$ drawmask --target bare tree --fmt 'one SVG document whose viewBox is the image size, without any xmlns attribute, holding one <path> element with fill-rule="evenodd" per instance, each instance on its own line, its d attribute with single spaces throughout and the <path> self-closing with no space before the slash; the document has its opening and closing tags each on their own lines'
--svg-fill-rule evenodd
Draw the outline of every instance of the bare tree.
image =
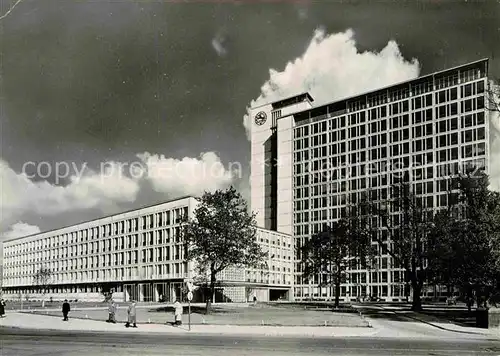
<svg viewBox="0 0 500 356">
<path fill-rule="evenodd" d="M 47 292 L 49 288 L 51 280 L 52 274 L 52 272 L 46 267 L 42 266 L 35 274 L 33 278 L 33 286 L 36 291 L 41 294 L 42 294 L 42 307 L 46 306 L 45 305 L 45 295 Z"/>
<path fill-rule="evenodd" d="M 368 195 L 360 204 L 367 210 L 368 214 L 379 221 L 382 233 L 386 234 L 388 238 L 382 238 L 377 232 L 377 227 L 372 230 L 372 238 L 379 244 L 382 253 L 391 256 L 394 262 L 394 267 L 403 269 L 405 273 L 405 282 L 411 285 L 413 291 L 412 310 L 418 311 L 422 309 L 421 294 L 427 276 L 425 262 L 427 240 L 427 234 L 432 226 L 433 216 L 433 211 L 422 204 L 421 198 L 415 196 L 411 188 L 411 183 L 404 180 L 393 185 L 391 189 L 391 196 L 385 201 L 379 197 L 373 196 L 375 191 L 369 190 Z"/>
<path fill-rule="evenodd" d="M 354 216 L 331 222 L 330 225 L 324 224 L 321 231 L 311 236 L 299 249 L 303 267 L 303 277 L 308 280 L 318 276 L 318 287 L 329 286 L 333 285 L 335 289 L 335 308 L 339 308 L 340 300 L 341 284 L 347 282 L 349 266 L 355 264 L 359 264 L 366 268 L 368 255 L 372 259 L 370 240 L 370 236 L 365 230 L 360 228 L 358 220 Z"/>
</svg>

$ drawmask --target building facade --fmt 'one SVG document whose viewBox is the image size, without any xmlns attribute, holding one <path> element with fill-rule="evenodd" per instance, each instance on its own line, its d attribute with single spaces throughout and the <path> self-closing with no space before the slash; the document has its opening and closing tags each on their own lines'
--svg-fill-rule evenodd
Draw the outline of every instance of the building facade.
<svg viewBox="0 0 500 356">
<path fill-rule="evenodd" d="M 345 216 L 349 202 L 356 202 L 367 189 L 374 190 L 383 201 L 389 197 L 391 186 L 404 176 L 409 177 L 413 191 L 428 209 L 437 209 L 447 204 L 447 178 L 467 167 L 489 172 L 489 121 L 485 103 L 488 84 L 488 60 L 487 59 L 424 76 L 399 84 L 321 106 L 313 107 L 311 96 L 307 93 L 252 109 L 251 152 L 251 208 L 258 213 L 258 224 L 267 228 L 293 235 L 295 251 L 325 224 Z M 377 296 L 383 299 L 396 301 L 405 299 L 404 271 L 394 268 L 391 256 L 379 252 L 376 270 L 366 271 L 353 266 L 349 271 L 349 279 L 341 288 L 342 300 L 354 300 L 359 296 Z M 298 300 L 311 299 L 329 299 L 334 296 L 332 288 L 317 288 L 318 278 L 306 284 L 302 278 L 299 254 L 295 255 L 294 298 Z M 387 232 L 380 228 L 379 234 L 382 239 L 387 239 Z"/>
<path fill-rule="evenodd" d="M 196 278 L 193 263 L 185 260 L 185 247 L 181 240 L 181 222 L 185 216 L 191 217 L 198 202 L 192 196 L 172 201 L 30 236 L 3 241 L 3 295 L 10 299 L 40 296 L 34 285 L 34 276 L 43 267 L 50 271 L 47 296 L 57 299 L 102 300 L 101 289 L 114 291 L 114 298 L 118 300 L 159 301 L 171 301 L 183 297 L 185 281 Z M 292 236 L 257 228 L 256 239 L 265 251 L 269 251 L 268 269 L 262 270 L 248 269 L 235 269 L 224 271 L 220 276 L 220 288 L 217 299 L 227 301 L 246 301 L 251 294 L 258 294 L 260 298 L 290 295 L 293 280 L 292 263 Z M 276 244 L 280 246 L 279 253 L 274 253 Z"/>
</svg>

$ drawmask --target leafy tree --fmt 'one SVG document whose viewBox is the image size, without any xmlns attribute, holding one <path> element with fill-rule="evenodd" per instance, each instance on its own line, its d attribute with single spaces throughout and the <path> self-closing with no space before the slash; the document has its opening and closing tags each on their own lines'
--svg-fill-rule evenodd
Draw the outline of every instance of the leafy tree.
<svg viewBox="0 0 500 356">
<path fill-rule="evenodd" d="M 380 224 L 381 231 L 375 226 L 372 232 L 372 238 L 380 245 L 382 253 L 387 254 L 392 257 L 395 268 L 402 268 L 405 272 L 405 282 L 410 284 L 413 291 L 412 310 L 418 311 L 422 309 L 421 296 L 422 289 L 427 278 L 427 273 L 425 264 L 427 240 L 427 234 L 432 225 L 433 214 L 432 209 L 427 209 L 422 199 L 414 194 L 410 182 L 404 178 L 399 182 L 394 184 L 391 188 L 391 193 L 388 199 L 376 196 L 373 190 L 368 191 L 368 196 L 361 203 L 372 217 L 377 218 L 377 224 Z M 386 233 L 388 239 L 383 238 Z"/>
<path fill-rule="evenodd" d="M 455 237 L 460 228 L 455 217 L 451 213 L 448 209 L 439 212 L 435 215 L 434 224 L 428 236 L 428 249 L 427 253 L 428 269 L 428 281 L 435 285 L 446 285 L 449 293 L 458 285 L 456 278 L 456 259 L 455 255 L 457 250 L 456 240 Z"/>
<path fill-rule="evenodd" d="M 436 282 L 458 287 L 466 294 L 468 300 L 473 301 L 473 292 L 476 291 L 476 299 L 478 306 L 488 298 L 497 287 L 498 275 L 498 249 L 500 226 L 500 201 L 498 193 L 489 191 L 488 187 L 489 183 L 488 177 L 484 173 L 474 174 L 470 173 L 459 177 L 456 181 L 459 194 L 456 207 L 451 207 L 437 214 L 435 227 L 430 235 L 429 269 L 434 277 Z"/>
<path fill-rule="evenodd" d="M 493 247 L 492 251 L 494 262 L 494 287 L 490 297 L 490 303 L 496 306 L 500 303 L 500 192 L 490 191 L 490 205 L 492 217 L 492 229 L 494 233 L 492 234 L 491 243 Z"/>
<path fill-rule="evenodd" d="M 316 233 L 299 248 L 302 261 L 303 271 L 303 278 L 308 279 L 319 276 L 319 287 L 333 285 L 335 289 L 335 308 L 339 308 L 339 301 L 341 284 L 346 282 L 349 267 L 357 263 L 361 263 L 365 268 L 368 264 L 368 257 L 372 257 L 371 240 L 367 229 L 364 229 L 362 223 L 355 212 L 351 210 L 350 217 L 333 222 L 329 225 L 325 224 L 320 232 Z"/>
<path fill-rule="evenodd" d="M 46 267 L 42 266 L 35 274 L 33 277 L 33 286 L 36 291 L 41 294 L 42 294 L 42 307 L 46 306 L 45 305 L 45 295 L 47 292 L 49 288 L 51 280 L 52 274 L 52 272 Z"/>
<path fill-rule="evenodd" d="M 184 225 L 182 237 L 186 247 L 188 260 L 194 261 L 198 274 L 209 276 L 208 289 L 209 294 L 206 304 L 206 312 L 210 313 L 212 300 L 217 282 L 217 275 L 228 267 L 261 267 L 265 264 L 264 260 L 267 255 L 261 248 L 256 239 L 255 213 L 248 214 L 247 203 L 234 188 L 234 186 L 224 190 L 218 190 L 214 192 L 205 192 L 202 197 L 197 199 L 198 203 L 192 219 L 186 218 Z"/>
</svg>

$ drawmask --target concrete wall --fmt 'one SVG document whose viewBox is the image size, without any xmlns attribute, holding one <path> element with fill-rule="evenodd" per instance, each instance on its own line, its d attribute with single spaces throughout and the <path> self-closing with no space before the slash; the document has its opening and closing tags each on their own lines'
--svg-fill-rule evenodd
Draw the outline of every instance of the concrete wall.
<svg viewBox="0 0 500 356">
<path fill-rule="evenodd" d="M 252 108 L 249 113 L 251 129 L 251 175 L 250 179 L 251 191 L 251 210 L 257 213 L 256 220 L 258 226 L 291 234 L 290 218 L 291 214 L 291 196 L 292 192 L 291 181 L 292 177 L 293 133 L 294 120 L 292 114 L 311 108 L 311 103 L 307 100 L 274 110 L 271 103 Z M 255 124 L 255 116 L 262 112 L 266 115 L 267 119 L 262 125 Z M 273 195 L 278 193 L 277 206 L 273 206 Z M 275 172 L 272 167 L 276 165 L 272 158 L 278 161 L 278 168 Z M 275 143 L 277 129 L 278 131 L 278 141 Z M 276 187 L 273 182 L 278 179 Z M 280 214 L 284 215 L 280 221 Z M 276 212 L 272 211 L 277 208 Z"/>
<path fill-rule="evenodd" d="M 278 119 L 277 156 L 278 161 L 277 174 L 277 231 L 293 235 L 293 132 L 294 120 L 292 115 Z"/>
<path fill-rule="evenodd" d="M 269 187 L 271 183 L 271 162 L 267 161 L 272 153 L 272 148 L 270 144 L 272 133 L 271 105 L 266 105 L 251 110 L 251 175 L 250 179 L 251 191 L 251 210 L 257 213 L 256 220 L 258 226 L 267 228 L 271 228 L 271 221 L 269 218 L 271 206 Z M 255 124 L 254 120 L 256 113 L 264 112 L 267 117 L 266 122 L 261 125 Z"/>
</svg>

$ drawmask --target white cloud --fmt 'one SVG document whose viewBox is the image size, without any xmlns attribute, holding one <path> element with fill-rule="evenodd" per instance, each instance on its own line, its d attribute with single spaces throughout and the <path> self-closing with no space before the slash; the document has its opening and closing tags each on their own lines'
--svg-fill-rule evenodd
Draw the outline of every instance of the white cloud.
<svg viewBox="0 0 500 356">
<path fill-rule="evenodd" d="M 184 195 L 196 195 L 201 194 L 206 190 L 211 191 L 229 186 L 237 175 L 241 174 L 241 165 L 234 163 L 230 163 L 227 169 L 215 153 L 209 152 L 201 154 L 199 159 L 186 157 L 180 160 L 146 152 L 141 154 L 137 155 L 145 165 L 146 170 L 143 176 L 150 182 L 154 190 L 158 192 L 164 193 Z"/>
<path fill-rule="evenodd" d="M 224 44 L 225 39 L 224 38 L 222 35 L 218 34 L 212 39 L 211 43 L 213 48 L 216 52 L 218 56 L 225 56 L 227 53 L 227 51 L 223 44 Z"/>
<path fill-rule="evenodd" d="M 38 226 L 32 225 L 22 222 L 17 222 L 10 227 L 8 231 L 3 234 L 3 239 L 8 239 L 15 238 L 32 235 L 40 232 L 40 228 Z"/>
<path fill-rule="evenodd" d="M 354 38 L 354 33 L 351 29 L 343 33 L 328 35 L 322 30 L 316 30 L 308 47 L 302 56 L 287 64 L 283 72 L 270 68 L 270 77 L 261 88 L 261 95 L 250 103 L 250 107 L 267 103 L 307 91 L 312 95 L 315 100 L 314 104 L 319 105 L 332 101 L 418 77 L 420 69 L 418 61 L 414 59 L 410 61 L 404 59 L 396 43 L 391 41 L 379 52 L 358 52 Z M 244 118 L 244 124 L 248 137 L 251 120 L 247 113 Z"/>
<path fill-rule="evenodd" d="M 17 173 L 4 161 L 0 159 L 0 189 L 1 219 L 2 227 L 8 225 L 27 212 L 32 212 L 44 216 L 50 216 L 70 210 L 77 210 L 93 208 L 102 208 L 118 202 L 133 202 L 139 190 L 139 185 L 135 180 L 128 178 L 123 175 L 118 163 L 111 163 L 112 171 L 95 172 L 91 171 L 80 172 L 81 176 L 76 174 L 70 177 L 70 182 L 67 186 L 54 185 L 46 181 L 32 181 L 25 172 Z"/>
<path fill-rule="evenodd" d="M 119 203 L 134 203 L 144 183 L 150 183 L 154 190 L 171 198 L 176 196 L 200 194 L 204 192 L 229 186 L 237 176 L 241 174 L 242 166 L 233 162 L 226 168 L 214 152 L 203 153 L 199 158 L 186 157 L 180 160 L 146 152 L 137 155 L 140 160 L 135 162 L 103 162 L 97 171 L 74 167 L 72 175 L 65 175 L 70 181 L 66 186 L 52 184 L 47 181 L 32 181 L 26 172 L 17 173 L 4 161 L 0 159 L 0 231 L 5 231 L 9 226 L 22 219 L 25 214 L 33 213 L 42 217 L 52 216 L 65 212 L 99 209 L 105 213 L 112 207 Z"/>
</svg>

